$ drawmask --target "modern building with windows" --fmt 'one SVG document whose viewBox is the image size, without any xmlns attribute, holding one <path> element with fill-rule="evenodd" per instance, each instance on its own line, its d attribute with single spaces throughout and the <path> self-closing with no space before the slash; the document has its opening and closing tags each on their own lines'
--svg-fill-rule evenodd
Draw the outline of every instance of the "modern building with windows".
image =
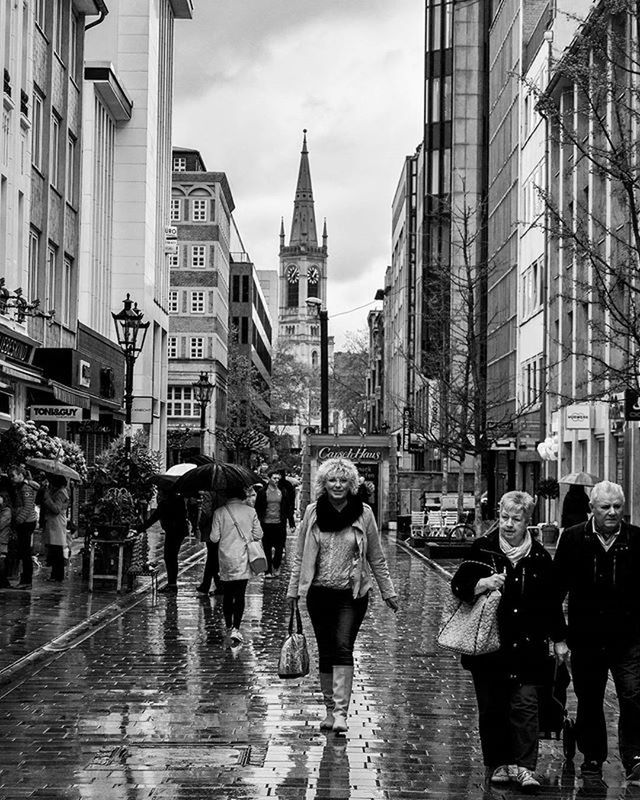
<svg viewBox="0 0 640 800">
<path fill-rule="evenodd" d="M 200 441 L 200 408 L 194 397 L 193 385 L 204 371 L 214 386 L 211 402 L 207 405 L 203 441 L 205 454 L 225 456 L 219 449 L 216 439 L 216 428 L 224 424 L 227 399 L 227 366 L 229 327 L 230 257 L 232 215 L 234 203 L 225 172 L 208 172 L 198 150 L 175 147 L 173 151 L 172 191 L 170 224 L 177 229 L 177 238 L 169 255 L 171 271 L 168 299 L 169 327 L 167 350 L 169 369 L 167 400 L 167 419 L 169 430 L 192 429 L 193 437 L 186 447 L 198 450 Z"/>
</svg>

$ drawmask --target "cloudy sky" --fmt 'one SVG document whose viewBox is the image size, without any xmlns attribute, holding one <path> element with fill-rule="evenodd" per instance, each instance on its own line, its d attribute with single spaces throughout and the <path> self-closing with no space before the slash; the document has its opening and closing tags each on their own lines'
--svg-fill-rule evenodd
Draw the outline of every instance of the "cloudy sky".
<svg viewBox="0 0 640 800">
<path fill-rule="evenodd" d="M 390 261 L 391 204 L 405 156 L 413 153 L 420 137 L 423 3 L 415 0 L 194 0 L 194 20 L 176 22 L 174 145 L 199 149 L 209 170 L 227 173 L 236 206 L 234 216 L 247 250 L 259 269 L 277 269 L 280 220 L 283 216 L 288 238 L 302 141 L 302 129 L 307 127 L 318 234 L 326 216 L 329 236 L 328 299 L 330 334 L 335 336 L 337 349 L 343 346 L 345 333 L 366 328 L 366 317 L 377 288 L 383 285 L 385 265 Z"/>
</svg>

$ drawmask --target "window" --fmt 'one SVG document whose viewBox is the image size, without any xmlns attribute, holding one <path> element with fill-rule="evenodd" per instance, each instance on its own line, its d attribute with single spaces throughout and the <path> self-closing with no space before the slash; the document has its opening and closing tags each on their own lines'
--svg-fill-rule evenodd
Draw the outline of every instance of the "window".
<svg viewBox="0 0 640 800">
<path fill-rule="evenodd" d="M 55 53 L 61 58 L 63 51 L 63 0 L 53 0 L 53 12 L 52 35 L 53 44 Z"/>
<path fill-rule="evenodd" d="M 242 286 L 241 293 L 241 301 L 244 303 L 249 302 L 249 275 L 243 275 L 241 285 Z"/>
<path fill-rule="evenodd" d="M 199 416 L 199 408 L 193 397 L 193 391 L 191 386 L 173 386 L 169 385 L 167 395 L 167 416 L 172 417 L 195 417 Z"/>
<path fill-rule="evenodd" d="M 206 245 L 193 245 L 191 248 L 191 268 L 204 268 L 206 265 Z"/>
<path fill-rule="evenodd" d="M 181 221 L 181 199 L 171 199 L 171 222 L 177 222 Z"/>
<path fill-rule="evenodd" d="M 76 206 L 76 182 L 75 178 L 76 150 L 76 138 L 69 132 L 67 143 L 66 178 L 66 185 L 65 189 L 67 202 L 72 206 Z"/>
<path fill-rule="evenodd" d="M 2 119 L 2 162 L 4 165 L 8 165 L 9 155 L 9 146 L 11 122 L 11 112 L 4 108 Z"/>
<path fill-rule="evenodd" d="M 55 291 L 57 283 L 57 250 L 53 245 L 49 245 L 47 252 L 46 273 L 45 290 L 44 307 L 43 311 L 48 312 L 55 309 Z"/>
<path fill-rule="evenodd" d="M 38 272 L 38 266 L 40 247 L 40 235 L 35 231 L 31 229 L 29 237 L 29 253 L 28 262 L 29 276 L 28 297 L 30 301 L 38 297 L 38 284 L 37 280 Z"/>
<path fill-rule="evenodd" d="M 534 313 L 541 307 L 543 300 L 543 259 L 541 258 L 535 261 L 526 268 L 522 274 L 522 315 L 525 319 Z"/>
<path fill-rule="evenodd" d="M 187 163 L 185 157 L 175 157 L 173 160 L 173 170 L 179 172 L 186 171 Z"/>
<path fill-rule="evenodd" d="M 190 298 L 190 309 L 191 313 L 202 314 L 205 312 L 205 291 L 192 291 Z"/>
<path fill-rule="evenodd" d="M 175 269 L 179 268 L 179 253 L 171 253 L 168 255 L 169 267 L 171 269 Z"/>
<path fill-rule="evenodd" d="M 77 72 L 78 66 L 77 49 L 78 20 L 72 9 L 70 13 L 69 34 L 69 74 L 72 79 L 77 82 Z"/>
<path fill-rule="evenodd" d="M 72 285 L 73 263 L 71 257 L 65 256 L 62 268 L 62 274 L 60 300 L 57 317 L 63 325 L 69 326 L 71 322 L 71 303 Z"/>
<path fill-rule="evenodd" d="M 167 339 L 167 343 L 168 359 L 175 359 L 178 357 L 178 353 L 177 336 L 169 336 Z"/>
<path fill-rule="evenodd" d="M 43 135 L 43 98 L 37 91 L 33 96 L 32 145 L 32 163 L 38 170 L 42 171 L 42 157 Z"/>
<path fill-rule="evenodd" d="M 523 406 L 530 410 L 540 405 L 541 391 L 542 357 L 538 356 L 522 364 L 521 381 L 521 400 Z"/>
<path fill-rule="evenodd" d="M 38 26 L 44 31 L 46 26 L 46 8 L 47 0 L 36 0 L 35 5 L 35 21 Z"/>
<path fill-rule="evenodd" d="M 202 222 L 207 221 L 207 199 L 193 199 L 192 202 L 192 220 L 195 222 Z"/>
<path fill-rule="evenodd" d="M 311 325 L 310 328 L 310 335 L 313 337 L 318 337 L 319 335 L 319 326 L 315 325 Z"/>
<path fill-rule="evenodd" d="M 189 342 L 189 358 L 196 359 L 200 359 L 204 358 L 204 337 L 190 337 Z"/>
<path fill-rule="evenodd" d="M 240 335 L 239 339 L 240 343 L 245 344 L 249 342 L 249 321 L 247 316 L 241 316 L 240 319 Z"/>
<path fill-rule="evenodd" d="M 232 302 L 240 302 L 240 275 L 232 275 Z"/>
<path fill-rule="evenodd" d="M 170 290 L 168 296 L 168 313 L 178 313 L 179 309 L 178 304 L 178 291 L 174 290 Z"/>
<path fill-rule="evenodd" d="M 314 350 L 311 354 L 311 361 L 312 367 L 317 367 L 318 365 L 318 352 Z"/>
<path fill-rule="evenodd" d="M 295 326 L 293 325 L 289 325 L 285 326 L 285 333 L 287 336 L 291 336 L 295 335 Z"/>
<path fill-rule="evenodd" d="M 55 114 L 51 114 L 50 159 L 50 183 L 55 188 L 59 188 L 59 172 L 60 160 L 59 156 L 60 138 L 60 118 Z"/>
</svg>

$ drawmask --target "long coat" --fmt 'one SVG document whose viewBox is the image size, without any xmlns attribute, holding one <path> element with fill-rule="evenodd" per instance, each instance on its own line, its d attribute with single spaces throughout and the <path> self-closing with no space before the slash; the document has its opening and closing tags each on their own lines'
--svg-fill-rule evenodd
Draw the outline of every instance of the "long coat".
<svg viewBox="0 0 640 800">
<path fill-rule="evenodd" d="M 498 611 L 498 621 L 501 643 L 500 651 L 480 656 L 462 656 L 462 665 L 467 669 L 500 675 L 506 679 L 529 684 L 542 684 L 549 653 L 549 640 L 562 641 L 565 636 L 565 622 L 560 601 L 554 586 L 552 560 L 550 555 L 538 541 L 533 540 L 530 553 L 513 566 L 499 547 L 499 532 L 495 531 L 474 541 L 468 559 L 461 564 L 451 582 L 452 592 L 461 599 L 470 602 L 474 601 L 474 587 L 479 580 L 496 572 L 501 573 L 506 570 L 506 578 Z"/>
<path fill-rule="evenodd" d="M 67 511 L 69 503 L 69 496 L 65 488 L 59 488 L 52 492 L 48 489 L 45 489 L 42 500 L 42 506 L 44 513 L 44 532 L 49 545 L 66 546 L 67 542 Z"/>
</svg>

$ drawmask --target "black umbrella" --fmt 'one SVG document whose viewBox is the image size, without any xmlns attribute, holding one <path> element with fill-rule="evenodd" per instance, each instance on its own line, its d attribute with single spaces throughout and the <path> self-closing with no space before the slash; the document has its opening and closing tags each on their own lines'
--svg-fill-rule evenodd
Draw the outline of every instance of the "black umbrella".
<svg viewBox="0 0 640 800">
<path fill-rule="evenodd" d="M 246 488 L 258 482 L 259 478 L 249 469 L 240 465 L 223 462 L 214 462 L 204 464 L 188 472 L 179 478 L 174 485 L 175 491 L 184 495 L 193 495 L 201 491 L 217 492 L 223 495 L 237 494 Z"/>
</svg>

